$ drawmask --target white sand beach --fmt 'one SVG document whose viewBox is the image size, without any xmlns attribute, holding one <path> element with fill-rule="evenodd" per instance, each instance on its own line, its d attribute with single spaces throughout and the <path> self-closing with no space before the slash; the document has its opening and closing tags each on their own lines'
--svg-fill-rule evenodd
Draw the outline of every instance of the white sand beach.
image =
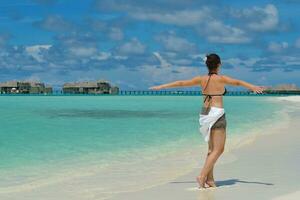
<svg viewBox="0 0 300 200">
<path fill-rule="evenodd" d="M 292 109 L 288 111 L 289 119 L 288 126 L 272 129 L 270 134 L 259 135 L 256 139 L 251 142 L 224 154 L 222 160 L 232 160 L 232 156 L 236 158 L 231 162 L 219 162 L 215 168 L 215 177 L 218 187 L 216 188 L 198 190 L 195 178 L 198 174 L 201 167 L 197 168 L 191 173 L 183 176 L 166 184 L 158 186 L 138 192 L 127 193 L 123 193 L 114 197 L 113 200 L 118 200 L 122 199 L 131 200 L 151 200 L 155 199 L 174 200 L 198 200 L 241 199 L 245 200 L 250 199 L 293 200 L 300 200 L 300 175 L 299 171 L 300 161 L 300 136 L 299 132 L 300 128 L 300 96 L 293 97 L 279 97 L 275 99 L 290 104 Z"/>
</svg>

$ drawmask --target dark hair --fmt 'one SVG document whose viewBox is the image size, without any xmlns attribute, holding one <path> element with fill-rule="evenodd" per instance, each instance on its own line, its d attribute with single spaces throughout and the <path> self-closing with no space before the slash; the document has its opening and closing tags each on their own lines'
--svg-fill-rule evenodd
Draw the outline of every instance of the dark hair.
<svg viewBox="0 0 300 200">
<path fill-rule="evenodd" d="M 207 60 L 206 58 L 206 64 L 208 68 L 209 71 L 212 71 L 217 69 L 219 64 L 221 64 L 221 60 L 219 56 L 217 54 L 213 53 L 209 54 L 206 55 Z"/>
</svg>

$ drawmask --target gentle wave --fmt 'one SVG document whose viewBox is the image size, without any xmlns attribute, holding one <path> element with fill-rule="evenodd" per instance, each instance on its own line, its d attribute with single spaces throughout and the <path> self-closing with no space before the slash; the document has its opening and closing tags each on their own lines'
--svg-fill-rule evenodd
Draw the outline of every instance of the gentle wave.
<svg viewBox="0 0 300 200">
<path fill-rule="evenodd" d="M 280 101 L 285 101 L 296 102 L 300 102 L 300 96 L 299 95 L 297 96 L 290 96 L 278 97 L 274 98 Z"/>
</svg>

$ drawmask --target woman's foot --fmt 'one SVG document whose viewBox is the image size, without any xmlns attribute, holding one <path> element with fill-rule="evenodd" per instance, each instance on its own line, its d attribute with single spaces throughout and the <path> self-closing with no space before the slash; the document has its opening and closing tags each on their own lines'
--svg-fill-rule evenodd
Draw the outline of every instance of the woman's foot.
<svg viewBox="0 0 300 200">
<path fill-rule="evenodd" d="M 217 187 L 214 180 L 206 180 L 205 184 L 206 183 L 209 187 Z"/>
<path fill-rule="evenodd" d="M 199 185 L 200 190 L 202 188 L 206 188 L 205 185 L 206 177 L 200 176 L 199 175 L 196 179 Z"/>
</svg>

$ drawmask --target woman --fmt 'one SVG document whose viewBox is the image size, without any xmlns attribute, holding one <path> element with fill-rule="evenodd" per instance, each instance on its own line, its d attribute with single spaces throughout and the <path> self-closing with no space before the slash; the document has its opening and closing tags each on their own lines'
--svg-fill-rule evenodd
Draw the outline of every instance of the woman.
<svg viewBox="0 0 300 200">
<path fill-rule="evenodd" d="M 204 165 L 199 175 L 196 179 L 200 188 L 212 187 L 216 187 L 214 180 L 213 172 L 214 166 L 217 160 L 223 152 L 224 150 L 226 135 L 226 120 L 223 105 L 223 100 L 222 96 L 226 93 L 225 85 L 242 86 L 256 93 L 262 93 L 264 89 L 263 87 L 253 85 L 244 81 L 231 78 L 231 77 L 223 75 L 219 75 L 221 64 L 221 58 L 216 54 L 209 54 L 204 58 L 208 71 L 208 75 L 195 77 L 190 80 L 181 80 L 149 88 L 150 89 L 158 90 L 167 88 L 178 87 L 200 86 L 203 88 L 202 93 L 204 97 L 204 101 L 202 110 L 199 121 L 201 127 L 200 130 L 208 143 L 208 154 Z"/>
</svg>

